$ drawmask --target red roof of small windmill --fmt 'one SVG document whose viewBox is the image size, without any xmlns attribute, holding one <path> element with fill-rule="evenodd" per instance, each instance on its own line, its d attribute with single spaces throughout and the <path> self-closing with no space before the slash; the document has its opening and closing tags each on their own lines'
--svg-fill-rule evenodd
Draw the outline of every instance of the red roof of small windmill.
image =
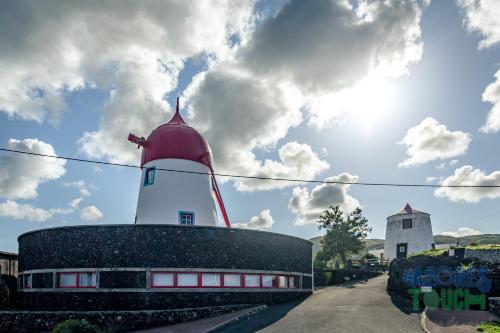
<svg viewBox="0 0 500 333">
<path fill-rule="evenodd" d="M 143 149 L 141 162 L 141 166 L 150 161 L 169 158 L 176 159 L 183 159 L 190 160 L 201 163 L 212 169 L 212 158 L 209 146 L 205 139 L 194 129 L 186 124 L 180 115 L 178 105 L 176 112 L 169 122 L 158 127 L 149 135 Z"/>
</svg>

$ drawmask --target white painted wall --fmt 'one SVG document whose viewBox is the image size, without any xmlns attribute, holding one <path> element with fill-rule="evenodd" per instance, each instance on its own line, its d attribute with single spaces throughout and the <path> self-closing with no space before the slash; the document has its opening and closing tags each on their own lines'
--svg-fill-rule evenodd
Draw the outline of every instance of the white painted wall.
<svg viewBox="0 0 500 333">
<path fill-rule="evenodd" d="M 210 175 L 205 175 L 181 173 L 156 170 L 155 175 L 154 184 L 150 185 L 144 186 L 144 180 L 146 169 L 151 167 L 199 172 L 210 173 L 209 168 L 203 164 L 194 161 L 179 159 L 161 159 L 147 162 L 143 167 L 136 216 L 136 224 L 179 224 L 179 211 L 187 211 L 195 213 L 195 225 L 199 225 L 216 226 L 218 222 Z"/>
<path fill-rule="evenodd" d="M 419 212 L 414 212 L 410 214 L 399 214 L 388 217 L 387 220 L 386 232 L 384 248 L 384 258 L 388 259 L 389 261 L 396 258 L 397 248 L 397 244 L 403 243 L 407 243 L 408 245 L 407 253 L 409 254 L 431 249 L 434 242 L 430 214 Z M 412 219 L 412 228 L 408 229 L 403 229 L 403 219 Z"/>
</svg>

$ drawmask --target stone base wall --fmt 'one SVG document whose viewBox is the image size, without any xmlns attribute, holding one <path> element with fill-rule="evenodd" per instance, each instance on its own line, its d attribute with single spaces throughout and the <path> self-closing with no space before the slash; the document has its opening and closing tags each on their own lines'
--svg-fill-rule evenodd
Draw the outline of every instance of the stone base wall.
<svg viewBox="0 0 500 333">
<path fill-rule="evenodd" d="M 180 306 L 188 308 L 214 306 L 223 306 L 233 304 L 277 304 L 298 301 L 308 297 L 312 292 L 283 292 L 144 292 L 116 292 L 112 293 L 102 292 L 76 292 L 72 293 L 62 292 L 27 292 L 17 294 L 22 308 L 33 310 L 59 310 L 63 309 L 84 310 L 149 310 L 174 309 Z"/>
<path fill-rule="evenodd" d="M 486 276 L 491 282 L 491 288 L 486 297 L 500 297 L 500 265 L 489 262 L 484 262 L 469 258 L 463 259 L 456 257 L 441 256 L 443 257 L 419 257 L 407 259 L 396 259 L 391 262 L 389 270 L 389 276 L 387 288 L 389 292 L 397 294 L 410 299 L 409 289 L 414 287 L 408 282 L 408 278 L 404 276 L 405 272 L 419 266 L 423 272 L 429 267 L 434 267 L 434 269 L 444 266 L 454 269 L 464 266 L 485 267 L 488 269 Z M 471 292 L 475 294 L 479 294 L 482 292 L 476 288 L 470 288 Z M 439 290 L 444 286 L 436 286 L 435 289 Z"/>
<path fill-rule="evenodd" d="M 500 263 L 500 250 L 475 250 L 465 249 L 464 259 L 465 258 L 476 259 L 482 261 L 494 263 Z"/>
<path fill-rule="evenodd" d="M 99 326 L 107 331 L 116 333 L 148 328 L 179 323 L 194 320 L 211 317 L 240 310 L 251 306 L 249 305 L 228 305 L 224 306 L 197 308 L 191 308 L 175 310 L 137 311 L 101 311 L 79 312 L 61 311 L 57 312 L 41 311 L 0 311 L 0 333 L 34 333 L 51 331 L 59 322 L 70 319 L 85 319 L 92 324 Z"/>
</svg>

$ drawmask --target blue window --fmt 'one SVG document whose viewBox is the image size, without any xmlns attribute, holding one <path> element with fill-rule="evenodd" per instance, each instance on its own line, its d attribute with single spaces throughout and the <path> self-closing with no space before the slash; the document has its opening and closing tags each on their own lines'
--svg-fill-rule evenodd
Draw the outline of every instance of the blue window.
<svg viewBox="0 0 500 333">
<path fill-rule="evenodd" d="M 194 212 L 179 211 L 179 224 L 184 225 L 194 225 L 195 223 L 195 221 Z"/>
<path fill-rule="evenodd" d="M 144 181 L 144 186 L 152 185 L 154 184 L 155 176 L 155 167 L 150 167 L 152 168 L 148 168 L 145 170 Z"/>
</svg>

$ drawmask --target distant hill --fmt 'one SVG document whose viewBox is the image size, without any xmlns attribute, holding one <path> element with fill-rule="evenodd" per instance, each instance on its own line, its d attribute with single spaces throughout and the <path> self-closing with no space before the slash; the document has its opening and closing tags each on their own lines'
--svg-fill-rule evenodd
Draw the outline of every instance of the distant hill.
<svg viewBox="0 0 500 333">
<path fill-rule="evenodd" d="M 484 244 L 500 244 L 500 234 L 483 234 L 479 235 L 475 235 L 460 237 L 459 242 L 460 245 L 470 245 L 471 243 Z M 458 239 L 450 236 L 435 235 L 434 238 L 436 244 L 456 244 Z"/>
<path fill-rule="evenodd" d="M 500 244 L 500 234 L 484 234 L 480 235 L 474 235 L 470 236 L 460 237 L 460 245 L 470 245 L 471 243 L 482 244 Z M 384 239 L 365 239 L 364 242 L 368 251 L 375 250 L 380 250 L 384 248 Z M 449 236 L 439 235 L 434 235 L 435 244 L 457 244 L 457 238 Z M 321 236 L 320 236 L 309 239 L 313 242 L 313 258 L 321 247 L 320 242 Z"/>
</svg>

